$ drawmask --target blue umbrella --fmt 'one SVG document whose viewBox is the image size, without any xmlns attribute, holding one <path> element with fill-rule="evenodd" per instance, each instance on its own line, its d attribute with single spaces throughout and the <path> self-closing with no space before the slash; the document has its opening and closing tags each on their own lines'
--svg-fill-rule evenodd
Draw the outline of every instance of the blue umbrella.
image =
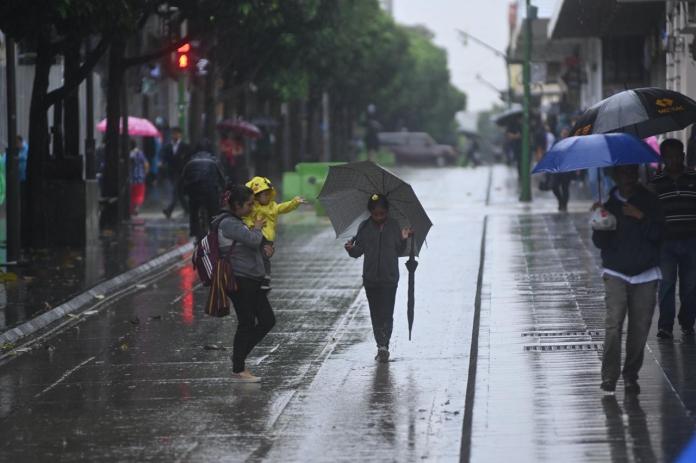
<svg viewBox="0 0 696 463">
<path fill-rule="evenodd" d="M 654 163 L 662 162 L 653 149 L 641 140 L 631 135 L 623 133 L 612 133 L 610 134 L 597 134 L 571 137 L 561 140 L 550 149 L 533 169 L 532 173 L 558 173 L 593 168 L 601 168 L 622 165 Z"/>
</svg>

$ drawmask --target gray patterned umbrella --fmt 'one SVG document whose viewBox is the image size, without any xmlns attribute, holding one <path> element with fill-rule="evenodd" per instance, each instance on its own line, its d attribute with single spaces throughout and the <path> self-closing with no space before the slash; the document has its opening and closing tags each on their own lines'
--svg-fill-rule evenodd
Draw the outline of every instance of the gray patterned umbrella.
<svg viewBox="0 0 696 463">
<path fill-rule="evenodd" d="M 336 233 L 337 237 L 357 226 L 358 219 L 365 217 L 368 200 L 373 194 L 383 194 L 388 198 L 390 205 L 390 216 L 398 221 L 402 227 L 412 227 L 414 231 L 415 252 L 417 256 L 432 224 L 410 185 L 385 169 L 370 161 L 358 162 L 331 166 L 326 180 L 318 198 L 327 213 Z M 409 250 L 405 249 L 403 256 L 409 256 Z"/>
</svg>

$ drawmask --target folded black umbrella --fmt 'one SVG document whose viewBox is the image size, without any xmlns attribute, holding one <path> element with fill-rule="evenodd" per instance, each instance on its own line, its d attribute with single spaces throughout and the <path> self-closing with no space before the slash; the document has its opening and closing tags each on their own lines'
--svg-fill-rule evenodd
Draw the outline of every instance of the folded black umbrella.
<svg viewBox="0 0 696 463">
<path fill-rule="evenodd" d="M 620 132 L 628 133 L 643 139 L 651 136 L 682 129 L 696 122 L 696 101 L 676 91 L 650 87 L 634 89 L 623 91 L 601 101 L 590 108 L 583 114 L 571 130 L 571 135 L 577 136 L 593 134 Z"/>
</svg>

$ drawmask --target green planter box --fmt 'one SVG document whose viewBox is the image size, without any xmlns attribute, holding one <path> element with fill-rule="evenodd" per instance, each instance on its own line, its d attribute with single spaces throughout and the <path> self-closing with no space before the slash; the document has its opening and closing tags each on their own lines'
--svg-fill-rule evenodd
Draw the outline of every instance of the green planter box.
<svg viewBox="0 0 696 463">
<path fill-rule="evenodd" d="M 301 196 L 315 204 L 315 209 L 318 215 L 325 215 L 324 210 L 316 200 L 322 188 L 328 174 L 329 167 L 335 165 L 344 164 L 340 162 L 307 162 L 297 164 L 294 172 L 285 172 L 283 175 L 282 185 L 283 199 L 285 201 L 289 200 L 296 196 Z"/>
</svg>

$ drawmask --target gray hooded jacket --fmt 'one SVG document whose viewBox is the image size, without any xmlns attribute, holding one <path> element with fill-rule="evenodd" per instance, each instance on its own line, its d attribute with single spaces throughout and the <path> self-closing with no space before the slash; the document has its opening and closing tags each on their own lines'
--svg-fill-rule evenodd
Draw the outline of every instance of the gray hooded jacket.
<svg viewBox="0 0 696 463">
<path fill-rule="evenodd" d="M 370 219 L 361 223 L 358 229 L 353 248 L 348 252 L 351 257 L 357 258 L 364 255 L 363 270 L 363 282 L 366 287 L 398 286 L 399 277 L 398 258 L 404 251 L 407 241 L 402 239 L 399 222 L 389 217 L 382 227 Z"/>
</svg>

